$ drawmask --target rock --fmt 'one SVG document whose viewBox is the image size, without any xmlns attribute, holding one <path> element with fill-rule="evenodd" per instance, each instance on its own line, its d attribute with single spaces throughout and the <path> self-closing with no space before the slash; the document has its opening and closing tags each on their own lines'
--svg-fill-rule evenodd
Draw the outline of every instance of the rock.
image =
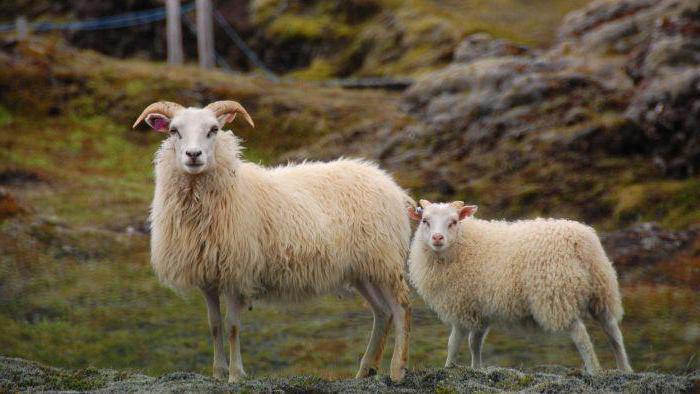
<svg viewBox="0 0 700 394">
<path fill-rule="evenodd" d="M 656 164 L 664 173 L 681 178 L 691 176 L 700 172 L 700 66 L 668 74 L 661 78 L 656 78 L 642 85 L 626 111 L 626 115 L 640 126 L 644 133 L 653 154 L 656 159 Z"/>
<path fill-rule="evenodd" d="M 602 242 L 610 258 L 617 265 L 622 267 L 639 266 L 648 266 L 661 262 L 674 260 L 675 256 L 693 246 L 694 242 L 700 238 L 700 226 L 696 226 L 686 230 L 675 231 L 662 229 L 657 223 L 642 223 L 623 230 L 601 235 Z"/>
<path fill-rule="evenodd" d="M 481 58 L 515 56 L 523 55 L 528 52 L 528 48 L 522 45 L 518 45 L 501 39 L 493 39 L 489 34 L 483 33 L 477 33 L 469 36 L 460 43 L 455 50 L 453 62 L 458 63 L 468 63 Z"/>
</svg>

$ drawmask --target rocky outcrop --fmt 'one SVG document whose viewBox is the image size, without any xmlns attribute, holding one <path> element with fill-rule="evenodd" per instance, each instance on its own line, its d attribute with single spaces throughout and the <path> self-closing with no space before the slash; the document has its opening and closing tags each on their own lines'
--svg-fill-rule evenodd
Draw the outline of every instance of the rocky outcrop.
<svg viewBox="0 0 700 394">
<path fill-rule="evenodd" d="M 291 157 L 326 157 L 342 141 L 341 155 L 376 151 L 376 159 L 405 178 L 418 194 L 440 199 L 469 199 L 482 205 L 487 216 L 563 215 L 595 223 L 610 221 L 625 192 L 616 190 L 626 184 L 642 184 L 674 178 L 689 183 L 700 172 L 700 3 L 693 0 L 623 0 L 594 2 L 564 18 L 557 43 L 548 49 L 530 49 L 479 33 L 468 37 L 458 47 L 451 65 L 422 76 L 401 96 L 401 109 L 415 121 L 377 127 L 370 131 L 344 130 Z M 661 221 L 664 216 L 642 205 L 635 216 Z"/>
</svg>

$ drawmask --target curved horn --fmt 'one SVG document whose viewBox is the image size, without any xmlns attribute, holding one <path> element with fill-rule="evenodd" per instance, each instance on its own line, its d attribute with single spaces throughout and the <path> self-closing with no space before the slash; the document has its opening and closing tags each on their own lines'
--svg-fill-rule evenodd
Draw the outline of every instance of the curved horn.
<svg viewBox="0 0 700 394">
<path fill-rule="evenodd" d="M 231 114 L 235 119 L 235 115 L 239 113 L 242 114 L 246 121 L 253 127 L 255 127 L 253 120 L 241 104 L 235 101 L 227 100 L 223 101 L 218 101 L 211 103 L 204 108 L 212 110 L 217 117 L 227 114 Z"/>
<path fill-rule="evenodd" d="M 153 113 L 158 113 L 164 115 L 169 118 L 173 117 L 175 113 L 184 108 L 183 106 L 177 103 L 166 101 L 160 101 L 151 104 L 145 108 L 131 128 L 134 128 L 149 115 Z"/>
<path fill-rule="evenodd" d="M 458 210 L 462 209 L 465 205 L 466 204 L 462 201 L 453 201 L 451 204 L 454 208 Z"/>
</svg>

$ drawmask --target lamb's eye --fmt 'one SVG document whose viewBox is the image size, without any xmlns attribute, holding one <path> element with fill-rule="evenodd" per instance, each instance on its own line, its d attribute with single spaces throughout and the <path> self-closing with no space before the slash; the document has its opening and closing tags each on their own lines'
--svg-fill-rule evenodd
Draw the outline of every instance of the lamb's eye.
<svg viewBox="0 0 700 394">
<path fill-rule="evenodd" d="M 450 222 L 449 227 L 452 227 L 456 225 L 458 223 L 456 222 L 458 221 L 454 220 Z"/>
<path fill-rule="evenodd" d="M 422 222 L 424 224 L 429 227 L 430 224 L 429 223 L 427 219 L 423 219 Z"/>
<path fill-rule="evenodd" d="M 180 134 L 178 130 L 176 129 L 178 128 L 171 128 L 169 131 L 171 135 L 174 135 L 180 137 Z"/>
<path fill-rule="evenodd" d="M 218 126 L 212 126 L 209 131 L 207 135 L 207 137 L 210 137 L 218 132 L 219 129 Z"/>
</svg>

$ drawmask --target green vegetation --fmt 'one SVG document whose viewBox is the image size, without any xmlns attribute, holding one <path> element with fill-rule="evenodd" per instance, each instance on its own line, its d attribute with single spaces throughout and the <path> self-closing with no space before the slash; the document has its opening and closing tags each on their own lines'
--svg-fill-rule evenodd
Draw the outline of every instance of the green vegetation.
<svg viewBox="0 0 700 394">
<path fill-rule="evenodd" d="M 257 0 L 252 3 L 253 22 L 262 29 L 267 40 L 275 44 L 294 45 L 311 53 L 307 64 L 291 74 L 298 78 L 315 79 L 352 74 L 357 76 L 394 75 L 412 75 L 432 70 L 447 63 L 460 40 L 471 33 L 486 32 L 497 38 L 505 38 L 518 43 L 534 46 L 545 46 L 554 42 L 556 29 L 565 14 L 588 3 L 590 0 L 563 1 L 553 0 L 530 2 L 507 0 L 432 1 L 428 0 L 355 0 L 339 3 L 318 1 L 292 2 L 273 0 Z"/>
<path fill-rule="evenodd" d="M 246 140 L 246 157 L 256 162 L 275 163 L 284 154 L 343 129 L 359 132 L 383 124 L 404 125 L 412 121 L 397 110 L 396 95 L 382 92 L 350 92 L 304 84 L 273 84 L 257 78 L 202 72 L 190 67 L 174 68 L 137 61 L 120 61 L 63 47 L 60 42 L 38 41 L 15 47 L 16 59 L 0 64 L 0 173 L 8 177 L 0 204 L 0 327 L 0 348 L 4 356 L 19 356 L 53 365 L 78 368 L 92 366 L 158 374 L 182 370 L 210 374 L 212 352 L 203 302 L 197 294 L 179 296 L 158 284 L 149 265 L 148 236 L 139 232 L 147 215 L 153 184 L 151 161 L 162 135 L 129 128 L 144 106 L 159 98 L 193 105 L 225 98 L 239 99 L 251 112 L 259 128 L 234 127 Z M 371 329 L 371 314 L 358 298 L 341 300 L 326 297 L 304 305 L 257 305 L 243 316 L 242 346 L 246 368 L 253 376 L 311 374 L 325 378 L 352 377 Z M 697 367 L 698 320 L 695 289 L 641 283 L 624 289 L 627 317 L 623 324 L 632 364 L 636 369 L 680 372 Z M 495 329 L 488 339 L 484 356 L 488 365 L 519 367 L 553 363 L 579 367 L 579 356 L 566 335 L 550 337 Z M 609 203 L 622 220 L 634 212 L 649 212 L 648 201 L 663 200 L 661 218 L 672 224 L 690 222 L 696 213 L 698 182 L 635 186 L 634 177 L 619 186 L 637 192 L 642 198 L 621 188 L 620 197 Z M 448 331 L 415 295 L 410 362 L 413 368 L 436 367 L 444 363 Z M 534 212 L 542 186 L 551 181 L 544 170 L 535 183 L 485 178 L 472 192 L 484 199 L 509 191 L 520 198 L 511 212 Z M 51 387 L 66 389 L 92 388 L 92 369 L 62 373 Z M 599 355 L 606 368 L 614 364 L 600 329 L 591 328 Z M 426 181 L 401 172 L 398 177 L 405 186 L 422 187 Z M 525 376 L 502 383 L 513 389 L 528 387 L 532 382 Z M 614 178 L 604 185 L 613 191 L 591 188 L 591 202 L 605 193 L 614 194 Z M 14 208 L 4 208 L 11 198 Z M 451 392 L 448 384 L 438 390 Z M 391 356 L 387 350 L 384 367 Z"/>
</svg>

